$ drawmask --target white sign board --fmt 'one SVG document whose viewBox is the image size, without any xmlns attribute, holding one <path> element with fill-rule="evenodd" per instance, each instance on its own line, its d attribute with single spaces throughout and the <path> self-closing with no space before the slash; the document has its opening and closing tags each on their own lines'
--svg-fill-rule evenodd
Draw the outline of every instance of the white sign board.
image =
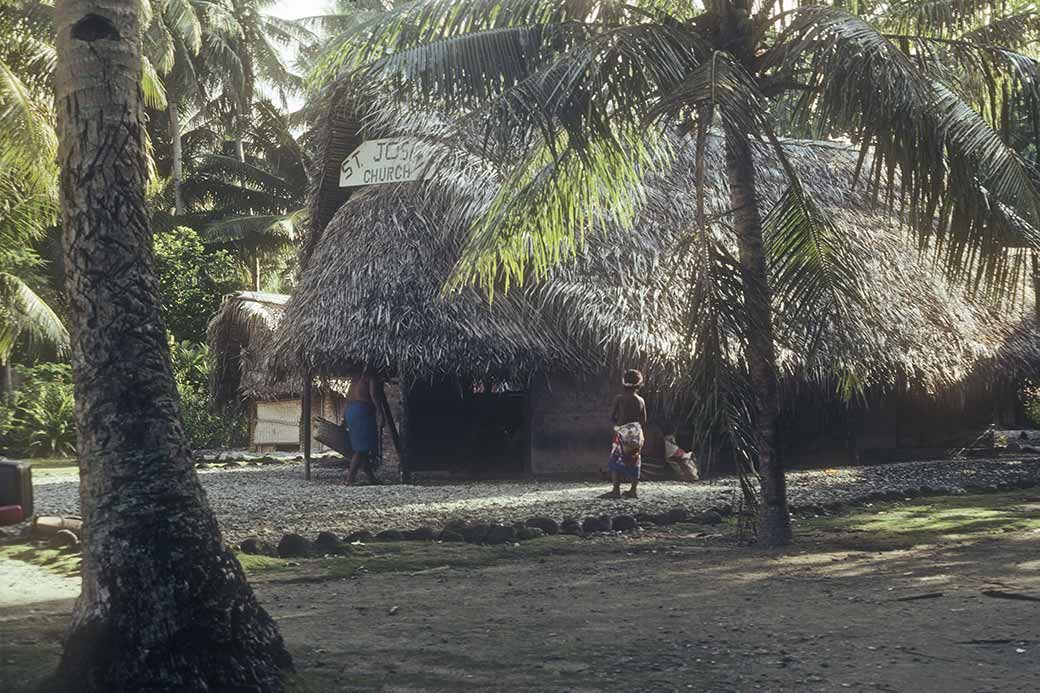
<svg viewBox="0 0 1040 693">
<path fill-rule="evenodd" d="M 339 187 L 347 187 L 408 182 L 429 178 L 433 167 L 429 166 L 435 149 L 432 145 L 412 138 L 403 137 L 371 140 L 365 141 L 349 156 L 343 162 L 341 167 Z"/>
</svg>

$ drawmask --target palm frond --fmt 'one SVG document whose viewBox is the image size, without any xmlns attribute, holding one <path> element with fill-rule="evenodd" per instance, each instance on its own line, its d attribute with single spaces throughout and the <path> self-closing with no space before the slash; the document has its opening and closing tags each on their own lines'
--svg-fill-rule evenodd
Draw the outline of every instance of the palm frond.
<svg viewBox="0 0 1040 693">
<path fill-rule="evenodd" d="M 197 53 L 201 47 L 202 31 L 202 25 L 196 11 L 196 7 L 192 0 L 163 0 L 161 14 L 163 23 L 168 27 L 170 32 L 177 37 L 178 41 L 183 42 L 190 52 Z"/>
<path fill-rule="evenodd" d="M 655 129 L 644 130 L 634 127 L 627 129 L 618 128 L 610 141 L 583 142 L 581 155 L 564 141 L 534 149 L 508 176 L 479 222 L 473 227 L 462 252 L 452 283 L 455 288 L 465 284 L 479 283 L 492 295 L 499 284 L 523 283 L 529 270 L 539 277 L 580 248 L 586 235 L 608 222 L 621 226 L 632 225 L 645 198 L 644 181 L 652 171 L 666 164 L 669 158 L 668 142 Z"/>
<path fill-rule="evenodd" d="M 1040 34 L 1040 14 L 1034 7 L 1028 10 L 1008 15 L 995 15 L 988 22 L 967 31 L 958 37 L 961 41 L 972 44 L 987 46 L 999 46 L 1006 49 L 1021 50 L 1034 43 Z"/>
<path fill-rule="evenodd" d="M 950 272 L 969 268 L 977 278 L 1002 284 L 1012 278 L 1006 245 L 997 241 L 1012 230 L 995 231 L 987 222 L 998 221 L 991 211 L 996 201 L 1017 211 L 1029 227 L 1040 228 L 1040 200 L 1020 157 L 1006 145 L 984 120 L 955 94 L 920 70 L 913 60 L 868 23 L 843 11 L 824 8 L 800 10 L 792 24 L 790 36 L 765 61 L 783 69 L 795 69 L 802 60 L 810 65 L 809 75 L 800 77 L 810 85 L 798 104 L 797 115 L 822 127 L 840 129 L 862 145 L 862 161 L 871 160 L 865 178 L 889 208 L 906 208 L 908 220 L 925 245 L 939 233 L 945 263 Z M 1018 239 L 1033 244 L 1032 238 Z"/>
<path fill-rule="evenodd" d="M 833 341 L 835 335 L 849 335 L 852 341 L 871 330 L 865 323 L 864 301 L 860 271 L 870 250 L 854 247 L 856 236 L 842 233 L 807 189 L 797 179 L 763 219 L 763 228 L 769 260 L 771 284 L 780 323 L 816 325 L 816 331 L 805 334 L 806 343 L 790 345 L 804 355 L 807 363 L 814 360 L 822 330 L 828 327 Z M 846 383 L 861 382 L 854 372 L 855 363 L 833 363 L 831 375 Z M 843 395 L 848 398 L 855 394 L 854 389 L 844 388 Z M 785 332 L 781 325 L 777 331 Z"/>
<path fill-rule="evenodd" d="M 303 219 L 301 211 L 286 215 L 269 215 L 225 218 L 211 223 L 204 227 L 202 235 L 207 243 L 216 244 L 226 244 L 247 239 L 251 245 L 261 246 L 269 250 L 290 248 L 299 237 L 300 224 Z"/>
<path fill-rule="evenodd" d="M 0 170 L 15 170 L 25 177 L 38 181 L 50 180 L 56 177 L 56 166 L 57 138 L 54 128 L 52 115 L 47 105 L 33 98 L 24 84 L 7 66 L 0 62 Z"/>
<path fill-rule="evenodd" d="M 141 86 L 145 104 L 149 107 L 158 110 L 165 110 L 167 106 L 167 99 L 166 90 L 160 77 L 152 63 L 146 56 L 142 56 L 142 69 Z"/>
<path fill-rule="evenodd" d="M 985 20 L 988 16 L 1002 14 L 1006 5 L 1006 0 L 898 0 L 889 4 L 876 19 L 880 25 L 893 28 L 898 31 L 935 35 L 951 35 Z"/>
<path fill-rule="evenodd" d="M 411 49 L 469 35 L 484 34 L 490 37 L 498 30 L 527 26 L 531 27 L 580 23 L 589 18 L 600 4 L 594 0 L 583 0 L 577 3 L 560 0 L 471 0 L 461 3 L 450 0 L 434 0 L 430 2 L 411 2 L 386 12 L 373 12 L 359 21 L 330 43 L 316 69 L 313 81 L 320 83 L 331 81 L 342 72 L 353 72 L 388 56 L 403 53 Z M 487 60 L 492 57 L 475 50 L 468 55 L 473 60 Z"/>
<path fill-rule="evenodd" d="M 22 335 L 45 344 L 51 345 L 62 351 L 68 347 L 69 336 L 63 324 L 51 307 L 20 278 L 10 273 L 0 272 L 0 356 L 6 361 L 15 344 Z"/>
</svg>

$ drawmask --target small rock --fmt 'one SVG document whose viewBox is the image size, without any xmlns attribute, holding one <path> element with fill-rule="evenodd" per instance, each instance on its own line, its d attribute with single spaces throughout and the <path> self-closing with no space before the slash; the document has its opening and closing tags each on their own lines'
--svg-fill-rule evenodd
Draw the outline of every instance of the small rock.
<svg viewBox="0 0 1040 693">
<path fill-rule="evenodd" d="M 393 606 L 389 609 L 388 614 L 392 616 L 397 614 L 399 611 L 399 607 L 395 605 L 396 606 Z"/>
<path fill-rule="evenodd" d="M 565 519 L 560 526 L 560 533 L 566 535 L 574 535 L 579 536 L 583 535 L 582 525 L 575 519 Z"/>
<path fill-rule="evenodd" d="M 311 550 L 311 543 L 303 537 L 297 534 L 287 533 L 282 536 L 279 542 L 277 550 L 279 557 L 286 558 L 307 556 Z"/>
<path fill-rule="evenodd" d="M 464 536 L 460 533 L 452 529 L 443 529 L 438 535 L 436 540 L 447 543 L 464 542 L 465 540 Z"/>
<path fill-rule="evenodd" d="M 488 525 L 478 524 L 462 528 L 462 535 L 467 543 L 483 543 L 489 530 Z"/>
<path fill-rule="evenodd" d="M 611 530 L 611 523 L 609 518 L 605 517 L 594 517 L 590 516 L 585 518 L 582 523 L 581 527 L 584 533 L 606 532 Z"/>
<path fill-rule="evenodd" d="M 690 521 L 691 515 L 687 508 L 677 507 L 668 511 L 669 520 L 673 523 L 678 523 Z"/>
<path fill-rule="evenodd" d="M 255 537 L 251 537 L 242 541 L 239 546 L 240 552 L 251 555 L 260 555 L 261 551 L 261 544 L 259 539 Z"/>
<path fill-rule="evenodd" d="M 391 529 L 385 530 L 378 533 L 374 536 L 374 541 L 379 542 L 393 542 L 405 540 L 405 534 L 399 530 Z"/>
<path fill-rule="evenodd" d="M 518 540 L 525 541 L 538 538 L 544 536 L 545 532 L 541 528 L 535 527 L 524 527 L 516 531 L 516 537 Z"/>
<path fill-rule="evenodd" d="M 436 531 L 432 528 L 428 526 L 423 526 L 412 530 L 405 532 L 405 538 L 410 540 L 423 541 L 432 541 L 436 539 L 437 535 Z"/>
<path fill-rule="evenodd" d="M 638 512 L 635 517 L 638 523 L 643 526 L 649 526 L 655 524 L 653 517 L 650 513 L 644 512 Z"/>
<path fill-rule="evenodd" d="M 339 537 L 334 533 L 327 531 L 323 531 L 318 534 L 316 539 L 313 544 L 314 549 L 318 552 L 322 554 L 336 553 L 339 549 L 341 545 Z"/>
<path fill-rule="evenodd" d="M 484 539 L 484 543 L 494 545 L 503 544 L 512 541 L 516 536 L 516 530 L 511 526 L 496 524 L 490 526 Z"/>
<path fill-rule="evenodd" d="M 714 526 L 721 524 L 723 522 L 723 518 L 721 514 L 715 511 L 710 510 L 701 514 L 699 518 L 699 523 Z"/>
<path fill-rule="evenodd" d="M 61 529 L 49 540 L 48 545 L 52 548 L 57 548 L 76 547 L 80 540 L 76 534 L 70 530 L 66 529 Z"/>
<path fill-rule="evenodd" d="M 353 532 L 347 536 L 345 540 L 350 543 L 357 542 L 364 542 L 371 541 L 373 537 L 372 533 L 366 530 L 362 530 Z"/>
<path fill-rule="evenodd" d="M 635 517 L 628 515 L 617 515 L 611 521 L 611 526 L 613 530 L 620 531 L 629 531 L 635 529 L 638 525 Z"/>
<path fill-rule="evenodd" d="M 657 525 L 662 526 L 666 526 L 672 524 L 671 516 L 666 512 L 662 513 L 657 513 L 652 516 L 652 521 Z"/>
<path fill-rule="evenodd" d="M 528 528 L 538 528 L 548 535 L 553 535 L 559 533 L 560 527 L 556 520 L 548 517 L 531 517 L 525 523 Z"/>
</svg>

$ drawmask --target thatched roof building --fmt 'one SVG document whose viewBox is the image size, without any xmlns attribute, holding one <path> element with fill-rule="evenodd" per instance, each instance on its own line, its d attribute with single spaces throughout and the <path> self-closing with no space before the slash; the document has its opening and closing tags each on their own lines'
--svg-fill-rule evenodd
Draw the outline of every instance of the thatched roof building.
<svg viewBox="0 0 1040 693">
<path fill-rule="evenodd" d="M 248 419 L 250 446 L 258 450 L 293 449 L 299 447 L 302 441 L 300 400 L 303 389 L 302 378 L 289 374 L 282 378 L 272 378 L 268 370 L 270 352 L 274 342 L 274 335 L 283 317 L 289 296 L 262 292 L 238 292 L 227 297 L 208 325 L 208 341 L 211 355 L 210 394 L 213 404 L 220 409 L 234 408 L 244 411 Z M 332 419 L 338 418 L 345 382 L 333 380 L 321 381 L 319 396 L 312 399 L 313 414 Z"/>
<path fill-rule="evenodd" d="M 442 289 L 458 259 L 465 229 L 457 223 L 460 207 L 480 211 L 474 197 L 491 198 L 487 182 L 461 176 L 448 182 L 367 188 L 353 195 L 323 231 L 277 336 L 273 366 L 280 377 L 299 368 L 330 377 L 369 365 L 410 379 L 520 377 L 536 372 L 593 372 L 636 359 L 663 373 L 682 363 L 691 346 L 683 330 L 690 264 L 697 261 L 687 241 L 694 225 L 693 145 L 682 146 L 670 172 L 648 182 L 646 206 L 634 231 L 607 229 L 589 236 L 578 256 L 543 279 L 489 301 L 475 288 L 447 296 Z M 1016 375 L 1040 364 L 1040 347 L 1032 321 L 1032 295 L 999 309 L 972 300 L 918 252 L 898 220 L 876 208 L 863 186 L 852 186 L 857 151 L 839 145 L 801 141 L 784 143 L 791 161 L 859 253 L 867 330 L 849 334 L 839 325 L 827 325 L 814 359 L 808 363 L 797 347 L 817 325 L 779 324 L 782 367 L 788 376 L 819 377 L 852 366 L 867 385 L 890 386 L 903 376 L 936 393 L 981 369 Z M 709 139 L 709 216 L 729 208 L 720 141 Z M 779 167 L 760 151 L 759 186 L 764 206 L 772 205 L 787 187 Z"/>
<path fill-rule="evenodd" d="M 278 380 L 270 379 L 264 369 L 266 358 L 273 343 L 274 334 L 284 314 L 289 297 L 281 294 L 242 291 L 228 296 L 218 311 L 209 322 L 207 336 L 212 360 L 210 390 L 214 403 L 221 407 L 239 404 L 244 400 L 277 398 L 282 395 L 299 395 L 299 383 L 292 385 L 286 379 Z"/>
<path fill-rule="evenodd" d="M 486 209 L 497 184 L 478 171 L 464 169 L 432 182 L 371 187 L 351 192 L 330 189 L 328 172 L 341 164 L 343 143 L 360 139 L 339 129 L 351 118 L 329 115 L 324 135 L 330 154 L 310 207 L 316 213 L 301 280 L 274 339 L 268 379 L 284 379 L 306 371 L 317 377 L 341 377 L 367 366 L 401 379 L 405 393 L 418 382 L 426 393 L 449 382 L 457 395 L 476 383 L 509 381 L 533 392 L 554 388 L 553 398 L 582 409 L 589 423 L 583 445 L 603 428 L 603 386 L 576 385 L 562 395 L 559 381 L 615 382 L 604 375 L 635 363 L 642 365 L 655 385 L 681 395 L 693 345 L 683 325 L 689 309 L 689 268 L 698 261 L 689 241 L 695 226 L 695 147 L 691 140 L 676 140 L 673 165 L 646 180 L 645 203 L 633 231 L 607 227 L 589 235 L 576 258 L 492 301 L 475 288 L 449 294 L 442 290 L 459 258 L 468 223 Z M 909 384 L 932 398 L 970 380 L 986 383 L 1017 378 L 1040 368 L 1040 351 L 1031 290 L 1013 307 L 996 308 L 971 299 L 920 253 L 896 217 L 878 208 L 863 184 L 854 184 L 858 150 L 838 144 L 789 140 L 784 145 L 790 161 L 853 248 L 861 272 L 865 329 L 851 331 L 845 324 L 778 323 L 780 363 L 787 383 L 822 382 L 832 391 L 834 379 L 851 374 L 870 391 L 881 392 Z M 730 208 L 721 139 L 708 137 L 706 210 L 721 238 Z M 788 185 L 770 150 L 756 148 L 758 183 L 763 209 L 774 205 Z M 528 426 L 545 425 L 562 410 L 532 405 Z M 559 441 L 568 432 L 556 431 L 550 436 L 559 455 L 582 455 Z M 809 353 L 801 346 L 812 337 L 817 348 Z M 433 398 L 443 411 L 446 398 Z M 529 430 L 535 449 L 538 435 Z"/>
</svg>

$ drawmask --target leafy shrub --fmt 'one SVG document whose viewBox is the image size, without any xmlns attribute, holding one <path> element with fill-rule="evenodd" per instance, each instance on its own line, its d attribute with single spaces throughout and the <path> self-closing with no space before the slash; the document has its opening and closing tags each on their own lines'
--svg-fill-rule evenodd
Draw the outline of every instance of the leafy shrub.
<svg viewBox="0 0 1040 693">
<path fill-rule="evenodd" d="M 1023 386 L 1020 393 L 1021 398 L 1027 419 L 1033 426 L 1040 427 L 1040 385 L 1036 384 L 1032 381 L 1026 381 Z"/>
<path fill-rule="evenodd" d="M 76 440 L 74 402 L 71 367 L 63 363 L 45 363 L 30 367 L 18 367 L 17 371 L 21 384 L 11 398 L 0 404 L 0 446 L 8 455 L 59 456 L 74 455 Z"/>
<path fill-rule="evenodd" d="M 36 397 L 22 401 L 16 416 L 16 424 L 24 437 L 26 447 L 32 456 L 63 457 L 75 455 L 76 433 L 74 413 L 75 407 L 73 392 L 71 387 L 60 383 L 49 383 L 42 387 Z"/>
<path fill-rule="evenodd" d="M 202 242 L 197 232 L 187 227 L 177 227 L 168 232 L 156 235 L 154 242 L 156 265 L 160 285 L 161 313 L 166 327 L 175 340 L 204 341 L 208 322 L 219 308 L 225 295 L 234 291 L 240 286 L 239 271 L 232 255 L 225 250 L 207 248 Z"/>
<path fill-rule="evenodd" d="M 199 449 L 240 446 L 246 444 L 247 432 L 246 421 L 241 414 L 230 412 L 214 412 L 210 407 L 208 387 L 210 360 L 207 345 L 188 342 L 179 342 L 171 345 L 171 352 L 176 384 L 180 395 L 182 420 L 192 448 Z"/>
</svg>

